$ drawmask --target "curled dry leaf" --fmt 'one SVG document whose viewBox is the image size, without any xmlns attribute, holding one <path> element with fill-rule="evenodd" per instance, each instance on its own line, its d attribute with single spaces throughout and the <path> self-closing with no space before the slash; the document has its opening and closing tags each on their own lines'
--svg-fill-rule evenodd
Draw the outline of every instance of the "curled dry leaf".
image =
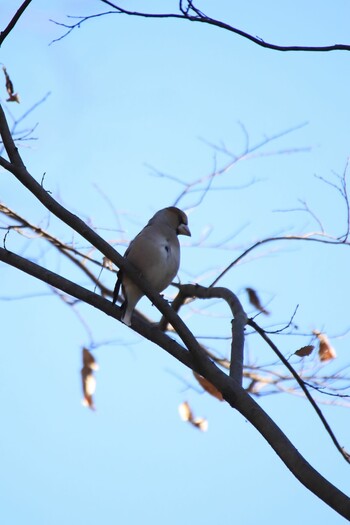
<svg viewBox="0 0 350 525">
<path fill-rule="evenodd" d="M 193 419 L 193 415 L 190 407 L 187 401 L 181 403 L 178 408 L 179 414 L 182 420 L 184 421 L 188 421 L 191 419 Z"/>
<path fill-rule="evenodd" d="M 193 374 L 196 379 L 203 389 L 216 398 L 221 401 L 223 401 L 223 396 L 221 392 L 211 383 L 209 381 L 199 374 L 195 372 L 193 372 Z"/>
<path fill-rule="evenodd" d="M 314 329 L 313 333 L 315 334 L 319 341 L 319 348 L 318 352 L 319 358 L 321 362 L 325 362 L 336 358 L 337 356 L 335 349 L 332 347 L 326 334 L 320 332 Z"/>
<path fill-rule="evenodd" d="M 83 368 L 81 374 L 82 372 L 83 392 L 84 394 L 83 405 L 95 410 L 95 407 L 93 399 L 93 395 L 96 389 L 96 380 L 92 372 L 88 369 Z"/>
<path fill-rule="evenodd" d="M 83 366 L 86 367 L 90 368 L 92 370 L 97 371 L 99 368 L 98 364 L 95 359 L 93 355 L 90 352 L 90 351 L 85 348 L 83 348 Z"/>
<path fill-rule="evenodd" d="M 302 347 L 293 354 L 296 355 L 300 357 L 305 357 L 310 355 L 314 349 L 315 348 L 314 345 L 307 345 Z"/>
<path fill-rule="evenodd" d="M 192 420 L 192 424 L 197 428 L 203 432 L 206 432 L 208 429 L 208 421 L 204 418 L 199 417 Z"/>
<path fill-rule="evenodd" d="M 207 431 L 208 429 L 208 422 L 205 418 L 199 417 L 194 418 L 193 415 L 192 411 L 187 401 L 181 403 L 178 408 L 180 416 L 182 420 L 188 422 L 203 432 Z"/>
<path fill-rule="evenodd" d="M 95 359 L 91 353 L 85 348 L 83 348 L 83 368 L 81 369 L 82 385 L 84 398 L 83 400 L 83 404 L 93 410 L 95 410 L 95 404 L 94 406 L 93 396 L 95 392 L 96 388 L 96 380 L 94 376 L 94 371 L 98 370 L 98 365 Z"/>
<path fill-rule="evenodd" d="M 258 310 L 266 315 L 270 315 L 270 312 L 265 309 L 262 305 L 257 293 L 254 289 L 250 288 L 246 288 L 246 290 L 248 294 L 249 302 Z"/>
<path fill-rule="evenodd" d="M 8 102 L 15 102 L 20 103 L 19 95 L 16 93 L 12 94 L 5 100 Z"/>
<path fill-rule="evenodd" d="M 5 100 L 8 102 L 15 102 L 19 103 L 20 102 L 18 93 L 14 93 L 14 91 L 13 84 L 9 76 L 5 67 L 6 66 L 3 66 L 3 70 L 5 75 L 5 85 L 9 98 Z"/>
</svg>

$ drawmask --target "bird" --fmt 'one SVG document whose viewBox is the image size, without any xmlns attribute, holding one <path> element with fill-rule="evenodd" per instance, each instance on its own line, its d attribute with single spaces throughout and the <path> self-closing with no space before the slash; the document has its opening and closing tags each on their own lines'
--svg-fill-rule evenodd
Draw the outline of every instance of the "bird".
<svg viewBox="0 0 350 525">
<path fill-rule="evenodd" d="M 155 292 L 160 293 L 168 286 L 177 274 L 180 263 L 180 247 L 178 235 L 192 236 L 188 224 L 188 219 L 185 213 L 177 207 L 172 206 L 157 211 L 147 224 L 129 244 L 124 256 L 136 269 Z M 113 303 L 115 304 L 119 294 L 120 286 L 122 286 L 124 301 L 121 307 L 122 311 L 121 321 L 130 327 L 133 312 L 136 305 L 144 294 L 123 271 L 119 269 L 118 276 L 113 295 Z"/>
</svg>

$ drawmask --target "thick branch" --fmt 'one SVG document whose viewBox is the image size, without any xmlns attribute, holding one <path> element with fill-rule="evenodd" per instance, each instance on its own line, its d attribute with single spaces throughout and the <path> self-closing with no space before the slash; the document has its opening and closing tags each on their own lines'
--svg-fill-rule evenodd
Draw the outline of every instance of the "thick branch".
<svg viewBox="0 0 350 525">
<path fill-rule="evenodd" d="M 220 370 L 206 357 L 200 360 L 193 361 L 191 354 L 178 344 L 154 326 L 135 319 L 133 329 L 164 349 L 184 364 L 202 375 L 212 383 L 223 395 L 226 401 L 248 419 L 268 442 L 280 458 L 301 483 L 336 511 L 346 518 L 350 520 L 350 499 L 318 473 L 301 455 L 279 428 L 263 410 L 250 397 L 238 384 Z M 87 290 L 7 250 L 0 248 L 0 260 L 25 272 L 91 305 L 112 317 L 119 319 L 121 310 L 102 297 Z M 174 328 L 178 329 L 177 322 L 173 320 Z"/>
<path fill-rule="evenodd" d="M 95 293 L 39 265 L 3 248 L 0 248 L 0 260 L 7 264 L 20 270 L 43 282 L 48 284 L 77 299 L 96 308 L 112 318 L 119 320 L 121 316 L 120 309 L 110 301 Z M 154 325 L 134 316 L 133 321 L 133 330 L 164 349 L 185 365 L 191 368 L 193 367 L 193 361 L 189 352 L 184 349 L 181 345 L 167 336 Z"/>
<path fill-rule="evenodd" d="M 19 225 L 15 227 L 17 231 L 23 228 L 29 228 L 39 236 L 45 239 L 58 250 L 74 264 L 79 267 L 100 290 L 101 293 L 106 296 L 112 296 L 112 291 L 103 285 L 101 281 L 95 275 L 82 261 L 88 261 L 98 265 L 101 269 L 102 264 L 81 253 L 73 247 L 63 243 L 63 242 L 38 226 L 31 223 L 5 205 L 0 202 L 0 212 L 14 220 L 20 221 Z M 79 258 L 75 257 L 76 254 Z"/>
<path fill-rule="evenodd" d="M 7 171 L 11 171 L 13 168 L 12 164 L 7 160 L 0 156 L 0 166 L 7 170 Z"/>
<path fill-rule="evenodd" d="M 151 288 L 127 260 L 123 257 L 83 221 L 61 205 L 31 176 L 25 167 L 11 136 L 5 116 L 2 108 L 0 105 L 0 132 L 8 155 L 11 161 L 7 168 L 39 201 L 50 211 L 94 246 L 110 260 L 129 275 L 135 283 L 145 294 L 167 319 L 172 326 L 177 326 L 177 332 L 180 337 L 188 349 L 191 349 L 195 357 L 200 358 L 206 355 L 205 353 L 183 321 L 178 316 L 165 300 Z"/>
<path fill-rule="evenodd" d="M 220 287 L 208 288 L 196 284 L 194 285 L 179 285 L 182 302 L 189 297 L 196 297 L 201 299 L 220 298 L 226 301 L 230 308 L 233 316 L 233 319 L 231 323 L 232 327 L 231 354 L 230 369 L 230 376 L 242 387 L 243 371 L 244 345 L 244 329 L 248 319 L 237 296 L 227 288 Z"/>
<path fill-rule="evenodd" d="M 350 462 L 350 454 L 341 446 L 319 407 L 311 395 L 305 383 L 300 377 L 293 367 L 269 338 L 263 329 L 258 326 L 252 319 L 248 319 L 237 297 L 227 289 L 219 287 L 211 288 L 207 288 L 197 285 L 178 285 L 180 291 L 172 305 L 177 313 L 188 297 L 207 298 L 221 298 L 227 301 L 231 308 L 232 313 L 234 317 L 232 324 L 231 358 L 230 367 L 230 376 L 236 380 L 242 386 L 243 368 L 244 328 L 247 323 L 258 332 L 274 351 L 280 360 L 287 368 L 298 384 L 318 416 L 337 449 L 348 463 Z M 162 320 L 159 326 L 164 329 Z M 209 352 L 205 352 L 208 357 Z"/>
<path fill-rule="evenodd" d="M 350 519 L 350 499 L 325 479 L 307 462 L 274 422 L 255 402 L 245 391 L 237 387 L 236 383 L 231 380 L 229 390 L 223 392 L 224 397 L 232 407 L 236 408 L 253 425 L 272 447 L 276 453 L 288 468 L 302 484 L 345 518 Z M 210 381 L 218 388 L 218 383 L 211 378 L 209 374 L 205 377 Z"/>
<path fill-rule="evenodd" d="M 207 356 L 185 324 L 163 298 L 156 294 L 152 290 L 114 249 L 79 218 L 67 210 L 51 197 L 44 189 L 27 171 L 9 134 L 7 122 L 0 106 L 0 129 L 11 163 L 8 169 L 50 211 L 90 242 L 106 256 L 125 271 L 151 300 L 174 328 L 190 352 L 187 351 L 156 328 L 135 318 L 134 329 L 166 350 L 176 348 L 179 360 L 206 378 L 223 394 L 225 399 L 255 426 L 270 444 L 285 464 L 304 485 L 344 517 L 350 519 L 350 500 L 309 465 L 278 427 L 238 384 L 220 370 Z M 0 259 L 68 293 L 81 299 L 115 318 L 119 318 L 120 309 L 103 298 L 81 287 L 52 273 L 4 249 L 0 249 Z"/>
</svg>

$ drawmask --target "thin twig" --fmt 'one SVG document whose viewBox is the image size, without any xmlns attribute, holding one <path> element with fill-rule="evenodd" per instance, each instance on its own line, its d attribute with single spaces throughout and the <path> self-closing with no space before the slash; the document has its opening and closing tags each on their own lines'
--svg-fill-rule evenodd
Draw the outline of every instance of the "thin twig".
<svg viewBox="0 0 350 525">
<path fill-rule="evenodd" d="M 311 232 L 304 235 L 290 235 L 271 237 L 266 238 L 258 241 L 248 248 L 241 254 L 230 263 L 215 279 L 209 286 L 215 286 L 220 279 L 230 270 L 242 259 L 249 253 L 258 247 L 264 244 L 272 242 L 283 241 L 305 241 L 328 244 L 337 245 L 344 245 L 349 246 L 349 244 L 338 238 L 334 238 L 325 234 L 321 232 Z"/>
<path fill-rule="evenodd" d="M 80 268 L 99 289 L 102 294 L 106 296 L 112 296 L 112 291 L 106 287 L 99 281 L 98 277 L 85 266 L 83 262 L 73 255 L 81 256 L 81 258 L 97 265 L 103 267 L 102 263 L 80 252 L 71 246 L 67 245 L 57 238 L 53 236 L 48 232 L 42 229 L 42 228 L 31 223 L 21 216 L 0 202 L 0 212 L 14 220 L 16 220 L 22 224 L 11 227 L 19 231 L 22 228 L 30 228 L 34 233 L 48 241 L 53 246 L 58 250 L 74 264 Z"/>
<path fill-rule="evenodd" d="M 350 456 L 343 447 L 341 447 L 330 426 L 324 416 L 322 412 L 314 400 L 308 390 L 304 382 L 300 377 L 293 367 L 279 350 L 277 347 L 267 335 L 263 329 L 254 321 L 251 319 L 249 319 L 247 324 L 251 326 L 266 342 L 273 350 L 281 361 L 286 367 L 290 372 L 300 387 L 320 419 L 324 427 L 331 438 L 334 444 L 338 450 L 347 462 L 350 463 Z"/>
<path fill-rule="evenodd" d="M 127 10 L 119 6 L 108 0 L 99 0 L 103 3 L 115 9 L 119 13 L 137 17 L 161 19 L 168 18 L 173 18 L 212 25 L 236 34 L 264 48 L 279 51 L 291 51 L 324 52 L 338 50 L 350 51 L 350 45 L 342 44 L 337 44 L 325 46 L 283 46 L 269 43 L 260 38 L 243 31 L 228 24 L 205 15 L 195 7 L 191 1 L 188 1 L 188 10 L 180 10 L 182 13 L 149 13 Z M 189 12 L 191 10 L 195 11 L 195 15 L 190 15 Z"/>
</svg>

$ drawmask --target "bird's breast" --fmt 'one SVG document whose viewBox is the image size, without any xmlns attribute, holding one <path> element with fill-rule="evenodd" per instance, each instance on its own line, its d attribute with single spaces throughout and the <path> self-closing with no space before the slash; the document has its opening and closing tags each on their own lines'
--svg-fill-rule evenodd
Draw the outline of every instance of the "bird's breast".
<svg viewBox="0 0 350 525">
<path fill-rule="evenodd" d="M 165 240 L 158 248 L 157 252 L 157 256 L 153 259 L 152 263 L 147 266 L 144 273 L 147 280 L 151 283 L 157 291 L 161 291 L 167 287 L 177 274 L 179 268 L 180 258 L 180 250 L 178 244 Z"/>
</svg>

